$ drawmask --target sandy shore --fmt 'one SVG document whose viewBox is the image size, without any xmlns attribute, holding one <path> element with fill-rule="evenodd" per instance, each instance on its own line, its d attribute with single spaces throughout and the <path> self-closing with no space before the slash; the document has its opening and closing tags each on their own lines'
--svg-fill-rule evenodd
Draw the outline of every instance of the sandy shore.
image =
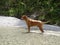
<svg viewBox="0 0 60 45">
<path fill-rule="evenodd" d="M 38 31 L 40 30 L 34 30 L 30 32 L 32 33 L 26 33 L 27 31 L 27 29 L 16 27 L 0 27 L 0 45 L 60 45 L 60 32 L 58 32 L 59 33 L 58 37 L 57 35 L 54 35 L 51 33 L 56 33 L 57 34 L 57 32 L 51 31 L 53 32 L 50 31 L 48 31 L 46 30 L 42 35 L 42 33 Z"/>
</svg>

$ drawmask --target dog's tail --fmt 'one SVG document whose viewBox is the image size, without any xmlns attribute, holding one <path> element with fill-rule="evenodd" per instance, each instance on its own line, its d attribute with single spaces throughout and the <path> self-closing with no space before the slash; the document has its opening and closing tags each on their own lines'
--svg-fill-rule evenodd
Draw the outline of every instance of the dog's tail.
<svg viewBox="0 0 60 45">
<path fill-rule="evenodd" d="M 48 22 L 43 22 L 43 24 L 46 24 L 50 22 L 51 21 L 46 21 Z"/>
</svg>

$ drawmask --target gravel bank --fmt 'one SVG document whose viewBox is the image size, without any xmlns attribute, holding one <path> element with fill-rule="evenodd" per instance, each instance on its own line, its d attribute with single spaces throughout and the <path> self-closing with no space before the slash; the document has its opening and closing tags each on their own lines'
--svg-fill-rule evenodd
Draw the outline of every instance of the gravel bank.
<svg viewBox="0 0 60 45">
<path fill-rule="evenodd" d="M 26 29 L 13 27 L 2 27 L 4 28 L 0 27 L 0 45 L 60 45 L 60 36 L 58 36 L 49 34 L 45 33 L 48 32 L 49 31 L 45 31 L 45 32 L 44 34 L 40 33 L 36 33 L 40 30 L 36 30 L 38 31 L 36 32 L 31 31 L 31 33 L 25 33 L 28 31 Z"/>
</svg>

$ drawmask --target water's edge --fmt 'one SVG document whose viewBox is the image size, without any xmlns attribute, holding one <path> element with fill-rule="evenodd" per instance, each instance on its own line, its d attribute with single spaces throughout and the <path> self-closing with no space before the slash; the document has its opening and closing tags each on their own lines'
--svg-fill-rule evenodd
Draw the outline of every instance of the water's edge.
<svg viewBox="0 0 60 45">
<path fill-rule="evenodd" d="M 7 26 L 16 27 L 20 27 L 27 28 L 26 23 L 22 20 L 18 19 L 14 17 L 10 17 L 0 16 L 0 27 L 5 26 L 6 27 Z M 46 30 L 51 30 L 60 31 L 60 27 L 51 25 L 44 24 L 43 29 Z M 36 27 L 32 27 L 31 29 L 35 28 L 36 29 L 38 28 Z"/>
</svg>

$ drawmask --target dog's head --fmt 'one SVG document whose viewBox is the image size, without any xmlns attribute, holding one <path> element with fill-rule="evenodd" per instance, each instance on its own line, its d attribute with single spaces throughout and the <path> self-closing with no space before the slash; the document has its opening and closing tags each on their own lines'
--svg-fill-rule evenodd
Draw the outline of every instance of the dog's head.
<svg viewBox="0 0 60 45">
<path fill-rule="evenodd" d="M 24 15 L 20 18 L 23 20 L 27 18 L 27 17 L 28 16 Z"/>
</svg>

